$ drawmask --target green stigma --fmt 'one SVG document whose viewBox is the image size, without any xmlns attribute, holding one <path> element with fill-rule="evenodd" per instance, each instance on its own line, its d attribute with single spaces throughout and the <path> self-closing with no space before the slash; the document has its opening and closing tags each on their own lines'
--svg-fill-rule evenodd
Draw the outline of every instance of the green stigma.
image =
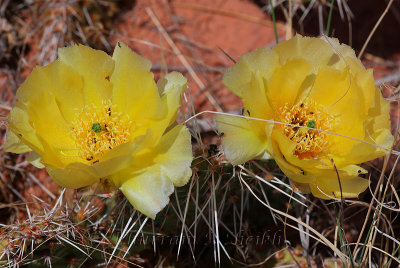
<svg viewBox="0 0 400 268">
<path fill-rule="evenodd" d="M 93 123 L 92 127 L 90 128 L 96 133 L 98 133 L 102 131 L 102 129 L 100 123 Z"/>
<path fill-rule="evenodd" d="M 316 122 L 314 120 L 311 120 L 307 123 L 307 127 L 312 128 L 316 128 Z"/>
</svg>

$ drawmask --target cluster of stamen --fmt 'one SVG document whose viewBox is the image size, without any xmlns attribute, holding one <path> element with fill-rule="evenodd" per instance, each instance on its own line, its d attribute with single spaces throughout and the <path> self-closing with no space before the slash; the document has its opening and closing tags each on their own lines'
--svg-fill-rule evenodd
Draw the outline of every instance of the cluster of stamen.
<svg viewBox="0 0 400 268">
<path fill-rule="evenodd" d="M 287 104 L 279 109 L 279 121 L 286 124 L 281 124 L 277 125 L 288 138 L 296 143 L 294 154 L 300 159 L 309 159 L 319 157 L 326 149 L 329 142 L 328 137 L 328 133 L 324 132 L 332 129 L 334 122 L 333 116 L 327 113 L 322 105 L 317 104 L 313 101 L 309 99 L 291 107 Z"/>
<path fill-rule="evenodd" d="M 80 156 L 91 163 L 95 163 L 108 151 L 121 144 L 128 142 L 130 139 L 130 131 L 132 124 L 128 116 L 117 112 L 115 104 L 114 106 L 110 101 L 102 103 L 102 107 L 97 107 L 94 105 L 86 105 L 77 115 L 77 119 L 71 124 L 72 134 L 80 152 Z"/>
</svg>

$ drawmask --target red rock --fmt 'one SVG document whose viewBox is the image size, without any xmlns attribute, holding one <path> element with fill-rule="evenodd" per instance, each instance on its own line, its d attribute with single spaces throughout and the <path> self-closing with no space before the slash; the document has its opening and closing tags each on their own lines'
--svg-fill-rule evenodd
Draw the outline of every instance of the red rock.
<svg viewBox="0 0 400 268">
<path fill-rule="evenodd" d="M 124 41 L 137 52 L 152 61 L 155 70 L 160 73 L 168 67 L 169 71 L 176 70 L 181 71 L 187 77 L 192 98 L 197 111 L 219 109 L 225 111 L 241 108 L 241 101 L 222 85 L 221 80 L 223 71 L 234 63 L 218 48 L 223 50 L 236 60 L 243 54 L 262 46 L 273 45 L 275 41 L 273 25 L 269 18 L 252 2 L 240 0 L 223 1 L 219 0 L 204 0 L 172 1 L 168 4 L 163 1 L 147 1 L 139 0 L 133 9 L 127 12 L 123 18 L 116 26 L 116 33 L 114 37 L 114 43 L 118 40 Z M 172 51 L 171 47 L 155 25 L 154 21 L 149 14 L 149 9 L 160 20 L 161 24 L 180 51 L 188 61 L 195 71 L 201 82 L 197 82 L 188 72 L 181 61 Z M 277 24 L 280 36 L 283 32 L 283 24 Z"/>
</svg>

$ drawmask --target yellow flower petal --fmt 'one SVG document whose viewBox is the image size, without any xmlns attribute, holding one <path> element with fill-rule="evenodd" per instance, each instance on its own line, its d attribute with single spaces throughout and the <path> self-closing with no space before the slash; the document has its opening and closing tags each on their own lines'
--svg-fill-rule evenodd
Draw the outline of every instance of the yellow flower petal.
<svg viewBox="0 0 400 268">
<path fill-rule="evenodd" d="M 156 146 L 141 146 L 138 153 L 134 156 L 134 160 L 128 168 L 130 172 L 141 173 L 147 170 L 151 169 L 153 173 L 158 172 L 163 174 L 173 182 L 175 186 L 181 186 L 187 183 L 191 175 L 191 171 L 190 167 L 193 157 L 192 155 L 190 134 L 186 127 L 179 124 L 162 136 L 159 142 Z M 113 178 L 114 184 L 118 186 L 120 185 L 125 181 L 120 181 Z M 152 138 L 150 137 L 143 142 L 148 143 Z M 118 179 L 122 178 L 118 175 Z"/>
<path fill-rule="evenodd" d="M 175 121 L 177 112 L 181 104 L 181 97 L 183 93 L 187 87 L 187 81 L 185 77 L 181 74 L 177 72 L 172 72 L 161 78 L 157 83 L 158 93 L 161 98 L 161 103 L 157 105 L 161 112 L 162 110 L 162 117 L 158 118 L 151 118 L 144 124 L 135 124 L 134 128 L 132 128 L 132 137 L 135 137 L 139 135 L 143 135 L 149 127 L 152 131 L 153 137 L 153 146 L 156 145 L 168 126 L 169 126 Z M 148 110 L 148 107 L 143 107 L 143 112 Z"/>
<path fill-rule="evenodd" d="M 116 64 L 113 72 L 110 77 L 110 80 L 113 85 L 113 91 L 112 102 L 117 105 L 119 111 L 130 116 L 130 118 L 134 118 L 135 128 L 139 128 L 148 124 L 150 120 L 158 119 L 165 114 L 157 87 L 154 81 L 154 75 L 149 71 L 151 67 L 150 61 L 141 57 L 134 52 L 122 42 L 118 42 L 112 58 Z"/>
<path fill-rule="evenodd" d="M 314 73 L 318 71 L 321 66 L 327 65 L 331 58 L 334 53 L 330 44 L 322 39 L 309 37 L 304 37 L 300 35 L 296 35 L 296 36 L 289 40 L 278 44 L 272 50 L 279 55 L 279 61 L 283 66 L 288 60 L 297 59 L 304 59 L 308 61 L 311 65 L 310 71 Z"/>
<path fill-rule="evenodd" d="M 43 68 L 44 75 L 47 77 L 47 84 L 42 79 L 41 86 L 52 90 L 58 106 L 62 115 L 67 122 L 72 122 L 76 119 L 77 111 L 82 109 L 84 105 L 83 80 L 81 76 L 72 68 L 62 63 L 62 62 L 58 60 L 54 62 Z"/>
<path fill-rule="evenodd" d="M 394 142 L 394 138 L 390 131 L 390 124 L 389 115 L 390 105 L 382 96 L 379 89 L 375 88 L 374 93 L 375 91 L 374 101 L 369 110 L 369 118 L 365 124 L 365 137 L 362 139 L 368 143 L 357 142 L 346 155 L 340 156 L 336 156 L 335 161 L 341 165 L 346 165 L 352 163 L 360 163 L 385 155 L 388 151 L 378 147 L 390 149 Z"/>
<path fill-rule="evenodd" d="M 8 120 L 8 126 L 7 135 L 9 138 L 4 146 L 6 151 L 11 152 L 20 153 L 19 150 L 23 150 L 24 148 L 20 146 L 16 138 L 27 145 L 30 149 L 25 151 L 34 150 L 38 152 L 43 152 L 43 147 L 32 127 L 29 122 L 29 116 L 26 110 L 26 106 L 21 103 L 17 102 L 11 111 Z"/>
<path fill-rule="evenodd" d="M 24 141 L 36 151 L 40 154 L 46 154 L 40 141 L 42 139 L 46 141 L 48 149 L 56 151 L 65 156 L 62 162 L 67 161 L 67 163 L 72 162 L 76 156 L 75 141 L 71 139 L 69 122 L 76 116 L 76 109 L 82 108 L 83 102 L 83 98 L 81 93 L 82 87 L 82 82 L 80 76 L 71 67 L 67 66 L 59 61 L 56 61 L 44 67 L 36 67 L 27 79 L 18 90 L 17 95 L 19 103 L 13 110 L 10 117 L 10 127 L 14 132 L 19 134 Z M 55 165 L 55 161 L 51 161 L 47 156 L 47 160 L 51 162 Z M 69 161 L 67 157 L 72 157 Z"/>
<path fill-rule="evenodd" d="M 330 50 L 334 53 L 329 60 L 327 64 L 328 66 L 332 66 L 338 69 L 342 69 L 348 66 L 348 60 L 350 59 L 356 61 L 357 63 L 360 67 L 364 68 L 360 60 L 358 60 L 356 55 L 353 49 L 349 46 L 345 44 L 340 44 L 339 40 L 335 38 L 330 38 L 322 37 L 321 39 L 327 43 L 330 47 Z"/>
<path fill-rule="evenodd" d="M 170 180 L 159 173 L 146 172 L 138 175 L 135 175 L 131 178 L 124 178 L 125 182 L 121 185 L 120 189 L 134 207 L 142 213 L 150 218 L 155 219 L 157 213 L 161 211 L 169 202 L 169 197 L 174 190 L 174 186 Z M 123 176 L 121 173 L 119 176 Z"/>
<path fill-rule="evenodd" d="M 68 165 L 64 168 L 54 168 L 46 166 L 47 171 L 52 178 L 60 185 L 66 188 L 74 189 L 83 187 L 88 186 L 99 181 L 99 177 L 95 172 L 94 168 L 90 166 L 83 163 L 76 162 Z"/>
<path fill-rule="evenodd" d="M 286 176 L 293 180 L 295 185 L 299 187 L 303 191 L 307 193 L 311 191 L 314 196 L 325 199 L 334 198 L 333 192 L 337 198 L 340 198 L 340 189 L 336 171 L 332 164 L 323 168 L 317 168 L 305 170 L 303 175 L 293 173 L 284 165 L 279 165 Z M 367 170 L 355 165 L 350 165 L 338 170 L 340 181 L 342 186 L 343 196 L 345 198 L 352 197 L 356 197 L 368 187 L 368 180 L 358 177 L 359 174 L 365 174 Z"/>
<path fill-rule="evenodd" d="M 273 74 L 270 81 L 268 85 L 267 96 L 272 107 L 276 109 L 287 104 L 289 107 L 295 104 L 298 98 L 305 89 L 302 85 L 304 84 L 309 85 L 305 83 L 310 69 L 310 64 L 306 60 L 300 59 L 293 60 L 289 60 L 283 65 L 277 68 Z"/>
<path fill-rule="evenodd" d="M 186 90 L 187 86 L 187 80 L 181 73 L 175 72 L 171 72 L 163 77 L 157 82 L 157 86 L 161 96 L 162 96 L 162 101 L 164 105 L 168 107 L 168 113 L 167 111 L 166 122 L 168 126 L 175 121 L 178 108 L 180 107 L 182 94 Z"/>
<path fill-rule="evenodd" d="M 137 156 L 136 154 L 141 150 L 148 148 L 150 146 L 153 139 L 150 129 L 145 135 L 137 137 L 134 141 L 128 142 L 120 145 L 114 148 L 106 153 L 100 158 L 99 162 L 93 164 L 94 169 L 96 174 L 100 177 L 104 178 L 109 176 L 126 168 L 133 166 L 136 161 L 135 159 Z M 120 183 L 116 184 L 120 186 Z"/>
<path fill-rule="evenodd" d="M 69 148 L 62 148 L 55 146 L 51 145 L 42 137 L 39 134 L 38 137 L 43 147 L 43 153 L 39 154 L 40 156 L 40 162 L 44 164 L 46 167 L 59 168 L 65 168 L 65 166 L 71 163 L 78 162 L 85 162 L 85 160 L 80 157 L 77 149 Z"/>
<path fill-rule="evenodd" d="M 112 90 L 112 86 L 108 79 L 114 67 L 114 63 L 110 56 L 108 56 L 105 52 L 97 50 L 81 45 L 75 45 L 68 47 L 59 49 L 58 53 L 60 61 L 70 66 L 80 74 L 83 78 L 83 86 L 84 84 L 83 93 L 85 104 L 93 104 L 98 107 L 102 107 L 102 101 L 111 99 Z"/>
<path fill-rule="evenodd" d="M 31 122 L 33 122 L 36 134 L 44 147 L 43 156 L 49 153 L 50 149 L 53 153 L 58 155 L 57 159 L 50 159 L 50 157 L 46 157 L 48 162 L 57 165 L 60 160 L 64 165 L 76 161 L 79 156 L 76 146 L 75 140 L 72 138 L 70 125 L 66 122 L 59 109 L 54 96 L 51 92 L 42 92 L 41 97 L 32 98 L 29 103 L 28 111 Z"/>
<path fill-rule="evenodd" d="M 191 177 L 192 173 L 191 164 L 193 159 L 190 133 L 185 126 L 178 125 L 168 132 L 160 139 L 160 143 L 153 149 L 157 152 L 159 152 L 154 161 L 160 168 L 160 172 L 166 176 L 175 186 L 179 187 L 185 185 Z"/>
<path fill-rule="evenodd" d="M 7 128 L 6 135 L 6 140 L 3 146 L 3 148 L 6 152 L 21 153 L 31 151 L 31 148 L 27 146 L 24 142 L 22 142 L 14 132 L 9 129 L 11 128 Z"/>
<path fill-rule="evenodd" d="M 35 151 L 42 152 L 43 148 L 37 136 L 37 130 L 32 128 L 31 122 L 36 128 L 45 125 L 46 130 L 41 133 L 45 136 L 55 134 L 49 130 L 56 129 L 58 133 L 63 132 L 62 136 L 68 136 L 63 140 L 68 140 L 69 129 L 66 128 L 65 120 L 69 121 L 73 120 L 77 109 L 81 108 L 83 104 L 81 77 L 70 67 L 58 61 L 56 61 L 44 67 L 36 67 L 27 79 L 21 86 L 17 92 L 18 102 L 12 111 L 9 119 L 10 123 L 10 128 L 15 133 L 21 136 L 20 139 Z M 62 148 L 70 148 L 75 146 L 71 142 L 67 145 L 63 142 Z M 60 141 L 61 137 L 54 140 Z M 44 89 L 49 89 L 48 93 Z M 46 116 L 37 116 L 42 114 Z M 8 144 L 7 148 L 11 149 Z M 38 122 L 33 119 L 36 118 Z"/>
<path fill-rule="evenodd" d="M 264 79 L 262 74 L 258 71 L 255 71 L 251 80 L 248 84 L 244 85 L 244 89 L 242 98 L 244 106 L 243 109 L 243 114 L 250 117 L 262 119 L 269 119 L 274 118 L 275 112 L 270 105 L 270 103 L 266 95 L 266 90 L 268 82 Z M 264 137 L 271 134 L 265 129 L 270 129 L 273 125 L 270 123 L 264 122 L 260 120 L 255 120 L 249 119 L 248 122 L 250 126 L 257 136 Z"/>
<path fill-rule="evenodd" d="M 279 167 L 285 175 L 295 182 L 304 184 L 309 183 L 314 181 L 314 177 L 307 176 L 303 168 L 299 167 L 288 162 L 285 157 L 281 150 L 281 148 L 283 148 L 289 151 L 292 146 L 288 147 L 290 148 L 285 148 L 284 146 L 280 147 L 279 140 L 275 139 L 271 139 L 272 154 L 271 155 L 278 165 Z"/>
<path fill-rule="evenodd" d="M 361 89 L 359 89 L 350 76 L 349 70 L 346 69 L 339 71 L 331 67 L 322 67 L 319 71 L 316 78 L 315 83 L 309 94 L 309 97 L 325 107 L 326 112 L 334 116 L 335 120 L 334 127 L 330 130 L 332 132 L 358 139 L 362 139 L 365 135 L 364 125 L 359 123 L 355 125 L 355 122 L 361 122 L 365 120 L 366 116 L 361 113 L 360 101 L 360 97 L 358 93 Z M 331 144 L 331 149 L 335 154 L 342 155 L 346 154 L 355 144 L 354 140 L 336 135 L 330 134 Z"/>
<path fill-rule="evenodd" d="M 41 163 L 41 159 L 40 155 L 33 151 L 31 152 L 30 152 L 26 159 L 30 164 L 40 169 L 46 167 Z"/>
<path fill-rule="evenodd" d="M 142 153 L 137 155 L 132 166 L 133 169 L 141 170 L 142 168 L 150 169 L 159 173 L 171 180 L 175 186 L 182 186 L 186 184 L 191 176 L 192 171 L 190 167 L 193 159 L 191 145 L 191 136 L 187 128 L 181 125 L 177 125 L 172 129 L 162 136 L 158 144 L 150 150 L 146 150 Z"/>
<path fill-rule="evenodd" d="M 235 165 L 242 164 L 247 161 L 258 157 L 262 157 L 267 149 L 267 144 L 266 137 L 256 136 L 247 119 L 224 115 L 217 115 L 215 118 L 218 130 L 223 134 L 222 139 L 225 155 L 228 161 Z"/>
<path fill-rule="evenodd" d="M 166 128 L 172 124 L 176 120 L 177 112 L 181 104 L 181 100 L 183 93 L 187 87 L 187 80 L 181 73 L 175 72 L 171 72 L 163 77 L 157 82 L 157 86 L 161 96 L 162 106 L 166 107 L 165 116 L 160 120 L 154 121 L 152 127 L 156 140 L 158 140 L 164 132 Z"/>
<path fill-rule="evenodd" d="M 346 57 L 346 66 L 348 66 L 351 73 L 353 76 L 351 83 L 355 83 L 357 91 L 357 96 L 359 101 L 360 113 L 364 115 L 368 114 L 368 110 L 370 109 L 370 105 L 374 100 L 376 88 L 373 75 L 373 70 L 371 69 L 366 70 L 359 60 L 357 58 L 353 59 L 352 57 Z"/>
<path fill-rule="evenodd" d="M 191 176 L 191 170 L 190 166 L 193 158 L 190 140 L 191 135 L 185 126 L 178 125 L 163 135 L 156 147 L 151 148 L 147 148 L 135 155 L 133 163 L 125 169 L 112 175 L 111 178 L 114 184 L 121 189 L 121 190 L 133 206 L 144 214 L 154 219 L 156 214 L 167 205 L 169 200 L 168 196 L 173 192 L 173 185 L 178 186 L 182 186 L 187 183 Z"/>
<path fill-rule="evenodd" d="M 252 117 L 259 118 L 272 118 L 274 115 L 274 110 L 271 108 L 270 103 L 267 97 L 266 87 L 268 82 L 264 79 L 260 71 L 256 71 L 252 76 L 251 80 L 247 84 L 243 85 L 243 89 L 242 96 L 244 107 L 244 114 Z M 265 129 L 265 123 L 258 121 L 253 120 L 249 122 L 252 124 L 261 124 L 260 127 Z"/>
<path fill-rule="evenodd" d="M 276 66 L 278 59 L 277 55 L 271 50 L 267 48 L 260 48 L 252 52 L 241 56 L 240 60 L 232 67 L 228 69 L 224 75 L 223 79 L 223 83 L 235 94 L 240 97 L 243 97 L 244 88 L 251 80 L 253 75 L 257 70 L 264 77 L 270 77 Z"/>
<path fill-rule="evenodd" d="M 69 66 L 63 63 L 59 59 L 44 67 L 36 67 L 17 91 L 17 95 L 18 101 L 26 104 L 26 105 L 34 99 L 36 104 L 40 103 L 41 99 L 41 95 L 45 92 L 50 92 L 54 97 L 54 99 L 59 110 L 64 119 L 68 122 L 72 122 L 76 117 L 76 111 L 81 110 L 84 105 L 83 90 L 83 83 L 82 78 L 79 73 Z M 41 107 L 37 107 L 38 111 Z"/>
<path fill-rule="evenodd" d="M 317 101 L 326 108 L 329 112 L 338 113 L 344 113 L 343 108 L 347 106 L 349 108 L 355 109 L 359 107 L 359 103 L 355 102 L 358 96 L 357 91 L 358 91 L 354 84 L 350 75 L 349 69 L 338 70 L 332 67 L 326 66 L 320 68 L 318 73 L 316 76 L 314 84 L 309 93 L 307 97 Z"/>
<path fill-rule="evenodd" d="M 341 196 L 344 198 L 357 198 L 360 193 L 364 192 L 367 188 L 369 184 L 368 180 L 358 177 L 354 177 L 350 179 L 340 179 L 340 185 L 338 179 L 334 177 L 319 177 L 317 183 L 310 183 L 310 188 L 313 195 L 317 197 L 325 199 L 336 198 L 341 198 Z M 341 184 L 341 190 L 340 188 Z"/>
</svg>

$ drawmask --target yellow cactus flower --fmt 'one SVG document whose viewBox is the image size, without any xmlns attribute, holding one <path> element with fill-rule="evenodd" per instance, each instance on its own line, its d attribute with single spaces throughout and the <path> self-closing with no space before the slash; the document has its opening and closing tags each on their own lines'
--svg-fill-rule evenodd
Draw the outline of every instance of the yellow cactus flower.
<svg viewBox="0 0 400 268">
<path fill-rule="evenodd" d="M 156 85 L 154 75 L 150 72 L 151 62 L 134 53 L 125 44 L 118 42 L 112 57 L 103 52 L 79 44 L 58 50 L 59 59 L 44 67 L 36 67 L 17 91 L 17 101 L 9 116 L 6 142 L 4 147 L 8 152 L 21 153 L 31 151 L 28 160 L 37 167 L 45 167 L 52 178 L 59 184 L 67 188 L 80 188 L 103 180 L 110 181 L 123 192 L 133 206 L 147 216 L 154 218 L 159 211 L 166 206 L 175 186 L 181 186 L 187 183 L 191 175 L 192 152 L 191 147 L 191 136 L 186 126 L 174 124 L 182 95 L 187 86 L 187 80 L 179 73 L 173 72 L 160 79 Z"/>
<path fill-rule="evenodd" d="M 284 173 L 300 189 L 321 198 L 344 197 L 356 197 L 368 187 L 368 180 L 358 176 L 367 172 L 356 165 L 384 155 L 394 141 L 390 131 L 389 112 L 389 103 L 383 99 L 380 90 L 375 86 L 371 68 L 366 70 L 350 47 L 339 43 L 337 39 L 329 38 L 311 38 L 298 35 L 290 40 L 278 44 L 273 49 L 261 48 L 242 56 L 238 62 L 225 73 L 223 82 L 231 91 L 243 100 L 245 118 L 234 117 L 225 115 L 217 115 L 216 120 L 219 131 L 224 133 L 222 141 L 226 157 L 232 164 L 241 164 L 251 159 L 272 157 Z M 339 173 L 340 185 L 334 165 Z M 251 117 L 265 120 L 255 120 Z"/>
</svg>

